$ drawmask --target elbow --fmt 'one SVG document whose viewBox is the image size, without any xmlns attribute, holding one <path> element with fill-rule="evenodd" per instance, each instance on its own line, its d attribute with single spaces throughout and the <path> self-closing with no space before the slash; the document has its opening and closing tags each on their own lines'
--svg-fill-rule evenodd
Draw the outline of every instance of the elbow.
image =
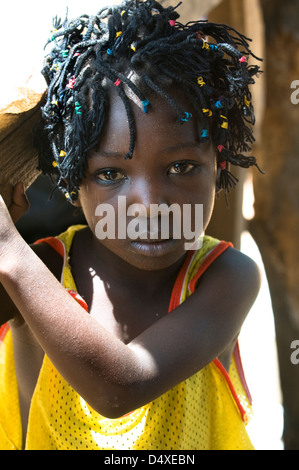
<svg viewBox="0 0 299 470">
<path fill-rule="evenodd" d="M 91 408 L 102 416 L 109 419 L 115 419 L 123 417 L 125 415 L 130 413 L 145 404 L 143 398 L 145 394 L 141 384 L 116 383 L 102 383 L 95 386 L 90 389 L 83 394 L 78 391 L 82 397 Z"/>
<path fill-rule="evenodd" d="M 101 397 L 101 400 L 97 399 L 93 402 L 87 402 L 91 407 L 93 409 L 102 416 L 108 419 L 118 419 L 132 412 L 139 407 L 138 405 L 134 406 L 131 399 L 120 398 L 120 396 L 115 394 L 111 394 L 110 396 L 105 398 Z"/>
<path fill-rule="evenodd" d="M 118 419 L 130 413 L 151 401 L 152 396 L 153 374 L 153 367 L 145 367 L 144 363 L 152 366 L 152 362 L 148 358 L 140 346 L 126 346 L 130 355 L 124 366 L 119 359 L 117 367 L 107 370 L 103 373 L 102 369 L 92 370 L 90 381 L 83 381 L 81 390 L 77 390 L 84 400 L 99 414 L 109 419 Z"/>
</svg>

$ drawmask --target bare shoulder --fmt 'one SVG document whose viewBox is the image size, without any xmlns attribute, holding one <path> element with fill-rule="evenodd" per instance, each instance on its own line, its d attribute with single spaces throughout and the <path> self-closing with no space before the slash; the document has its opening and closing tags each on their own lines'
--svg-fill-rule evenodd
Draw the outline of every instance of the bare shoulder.
<svg viewBox="0 0 299 470">
<path fill-rule="evenodd" d="M 257 297 L 261 284 L 261 273 L 257 264 L 251 258 L 234 248 L 228 248 L 220 257 L 216 259 L 200 280 L 197 287 L 197 295 L 200 296 L 205 289 L 206 295 L 213 295 L 220 299 L 224 306 L 234 304 L 236 310 L 244 312 L 245 316 Z"/>
<path fill-rule="evenodd" d="M 219 270 L 220 275 L 226 274 L 227 278 L 227 282 L 231 284 L 235 283 L 237 286 L 246 285 L 247 289 L 255 294 L 259 291 L 261 283 L 261 272 L 256 262 L 246 255 L 238 250 L 233 248 L 229 248 L 217 259 L 213 266 L 214 270 Z"/>
</svg>

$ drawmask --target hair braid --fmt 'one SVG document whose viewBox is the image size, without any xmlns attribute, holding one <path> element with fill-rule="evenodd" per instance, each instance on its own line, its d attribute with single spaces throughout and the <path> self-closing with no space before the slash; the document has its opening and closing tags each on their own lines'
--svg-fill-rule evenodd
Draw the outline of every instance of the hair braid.
<svg viewBox="0 0 299 470">
<path fill-rule="evenodd" d="M 83 15 L 71 21 L 54 18 L 53 24 L 54 30 L 47 43 L 52 47 L 45 60 L 45 64 L 42 72 L 48 86 L 47 99 L 42 111 L 42 120 L 36 133 L 36 143 L 39 153 L 39 165 L 43 172 L 54 176 L 60 189 L 72 200 L 76 199 L 79 187 L 86 169 L 89 152 L 98 144 L 106 121 L 108 109 L 108 95 L 106 83 L 114 84 L 126 110 L 130 134 L 130 144 L 126 158 L 133 158 L 136 135 L 135 123 L 128 94 L 129 88 L 142 103 L 144 113 L 151 107 L 146 93 L 156 93 L 175 110 L 179 121 L 183 123 L 192 118 L 191 114 L 181 108 L 168 92 L 170 86 L 177 85 L 192 104 L 202 124 L 201 141 L 212 139 L 216 146 L 218 162 L 221 169 L 221 185 L 227 191 L 236 184 L 236 179 L 227 168 L 229 164 L 246 168 L 257 165 L 255 157 L 241 154 L 249 151 L 254 140 L 252 128 L 255 119 L 250 90 L 259 69 L 258 65 L 248 65 L 248 59 L 252 57 L 257 59 L 251 51 L 248 38 L 227 25 L 211 23 L 207 21 L 191 21 L 184 25 L 179 22 L 178 6 L 166 8 L 156 0 L 125 0 L 119 6 L 105 7 L 93 16 Z"/>
</svg>

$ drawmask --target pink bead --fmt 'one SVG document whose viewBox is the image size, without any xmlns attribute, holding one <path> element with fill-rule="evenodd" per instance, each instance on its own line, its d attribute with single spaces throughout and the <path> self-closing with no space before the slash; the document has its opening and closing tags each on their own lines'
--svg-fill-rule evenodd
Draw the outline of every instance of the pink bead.
<svg viewBox="0 0 299 470">
<path fill-rule="evenodd" d="M 68 85 L 67 83 L 66 88 L 73 89 L 75 84 L 75 79 L 74 77 L 70 79 Z"/>
</svg>

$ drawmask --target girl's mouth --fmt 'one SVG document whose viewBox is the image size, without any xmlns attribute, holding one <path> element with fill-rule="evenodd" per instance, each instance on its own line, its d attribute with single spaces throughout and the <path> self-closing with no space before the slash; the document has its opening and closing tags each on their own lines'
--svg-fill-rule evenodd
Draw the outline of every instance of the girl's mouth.
<svg viewBox="0 0 299 470">
<path fill-rule="evenodd" d="M 130 243 L 135 252 L 141 254 L 145 256 L 153 257 L 157 257 L 168 254 L 168 253 L 172 252 L 177 248 L 177 244 L 180 240 L 175 240 L 171 238 L 167 239 L 149 239 L 145 240 L 141 239 L 131 241 Z"/>
</svg>

